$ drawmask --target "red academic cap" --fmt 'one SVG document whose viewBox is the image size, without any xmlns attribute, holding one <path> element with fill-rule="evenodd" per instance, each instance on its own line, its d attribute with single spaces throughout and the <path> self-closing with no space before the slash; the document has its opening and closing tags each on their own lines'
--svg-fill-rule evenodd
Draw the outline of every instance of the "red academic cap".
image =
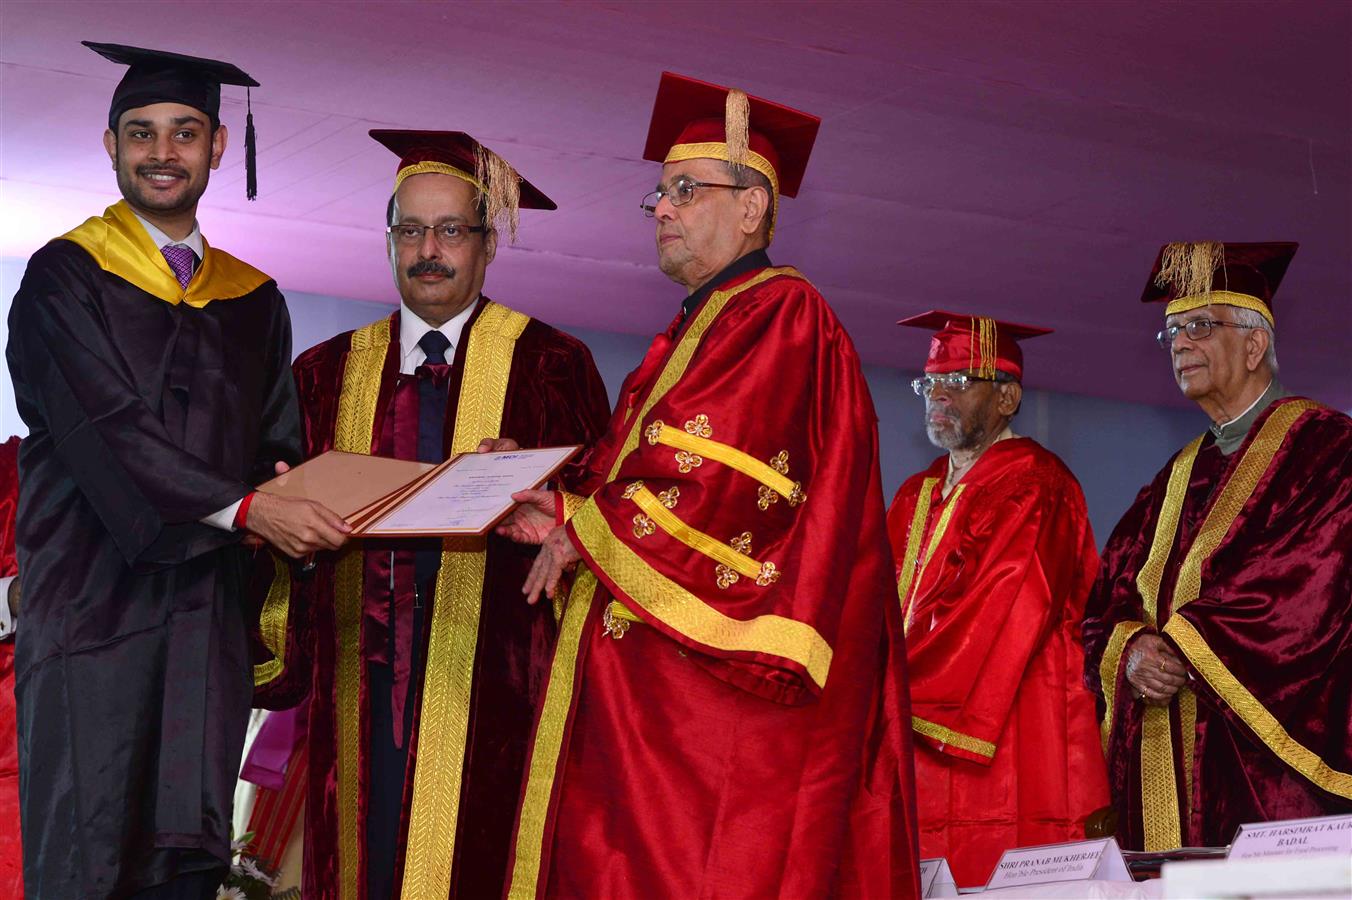
<svg viewBox="0 0 1352 900">
<path fill-rule="evenodd" d="M 749 167 L 767 177 L 773 189 L 772 224 L 777 211 L 778 195 L 793 197 L 797 195 L 820 126 L 821 118 L 737 90 L 668 72 L 662 72 L 644 152 L 644 159 L 665 163 L 698 158 L 717 159 Z"/>
<path fill-rule="evenodd" d="M 1142 297 L 1142 302 L 1167 302 L 1166 316 L 1186 312 L 1208 305 L 1228 305 L 1257 311 L 1271 324 L 1275 324 L 1271 309 L 1272 299 L 1299 246 L 1296 242 L 1235 243 L 1192 242 L 1167 244 L 1161 249 Z"/>
<path fill-rule="evenodd" d="M 996 371 L 1002 371 L 1021 381 L 1023 357 L 1017 341 L 1051 333 L 1051 329 L 1000 321 L 988 317 L 954 313 L 934 310 L 900 320 L 897 324 L 934 331 L 924 371 L 930 375 L 962 371 L 973 371 L 984 377 L 993 378 Z"/>
<path fill-rule="evenodd" d="M 511 235 L 515 239 L 518 208 L 554 210 L 558 207 L 550 198 L 514 170 L 505 160 L 465 132 L 405 130 L 370 130 L 369 135 L 400 158 L 393 190 L 411 175 L 426 173 L 444 174 L 459 178 L 474 186 L 487 200 L 487 220 L 496 223 L 502 216 L 508 220 Z"/>
</svg>

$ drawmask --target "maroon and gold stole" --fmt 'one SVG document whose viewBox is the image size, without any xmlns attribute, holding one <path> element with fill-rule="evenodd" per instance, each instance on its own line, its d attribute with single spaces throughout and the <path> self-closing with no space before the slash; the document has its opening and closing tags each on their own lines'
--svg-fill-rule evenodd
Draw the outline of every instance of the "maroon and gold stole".
<svg viewBox="0 0 1352 900">
<path fill-rule="evenodd" d="M 402 897 L 444 897 L 449 894 L 486 559 L 485 540 L 445 540 L 434 596 L 419 729 Z M 363 553 L 358 545 L 342 552 L 335 571 L 337 762 L 337 827 L 339 898 L 357 897 L 362 838 L 357 814 L 361 732 L 359 704 Z M 499 436 L 515 344 L 530 318 L 490 301 L 471 326 L 450 452 L 473 452 L 482 438 Z M 384 363 L 391 334 L 389 317 L 354 331 L 339 400 L 334 449 L 369 455 Z"/>
<path fill-rule="evenodd" d="M 1327 790 L 1338 776 L 1351 783 L 1352 777 L 1331 771 L 1313 752 L 1298 744 L 1242 685 L 1208 647 L 1189 620 L 1174 614 L 1201 595 L 1201 568 L 1224 541 L 1299 417 L 1320 405 L 1304 399 L 1281 403 L 1268 417 L 1218 492 L 1174 579 L 1170 614 L 1161 629 L 1158 605 L 1165 568 L 1174 546 L 1192 469 L 1202 438 L 1190 442 L 1173 462 L 1148 556 L 1136 578 L 1146 621 L 1122 621 L 1114 627 L 1100 666 L 1106 708 L 1101 735 L 1106 751 L 1112 730 L 1117 677 L 1127 641 L 1143 628 L 1157 629 L 1170 636 L 1201 676 L 1277 756 Z M 1197 708 L 1196 692 L 1184 686 L 1168 707 L 1147 706 L 1144 711 L 1140 757 L 1144 850 L 1170 850 L 1183 844 L 1180 809 L 1191 809 Z M 1174 708 L 1181 744 L 1182 791 L 1178 782 L 1173 745 Z"/>
</svg>

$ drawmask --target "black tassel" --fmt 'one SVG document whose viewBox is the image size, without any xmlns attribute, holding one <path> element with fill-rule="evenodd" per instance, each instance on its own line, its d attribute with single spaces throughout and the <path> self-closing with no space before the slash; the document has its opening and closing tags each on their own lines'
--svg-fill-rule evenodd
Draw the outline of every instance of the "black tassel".
<svg viewBox="0 0 1352 900">
<path fill-rule="evenodd" d="M 246 109 L 245 156 L 246 178 L 246 198 L 250 201 L 256 200 L 257 192 L 256 151 L 256 133 L 253 121 L 249 93 L 246 87 Z"/>
</svg>

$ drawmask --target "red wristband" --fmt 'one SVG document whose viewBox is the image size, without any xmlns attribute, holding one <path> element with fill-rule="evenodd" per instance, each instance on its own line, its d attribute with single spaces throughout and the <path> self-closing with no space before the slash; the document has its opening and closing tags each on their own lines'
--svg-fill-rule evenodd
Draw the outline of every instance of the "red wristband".
<svg viewBox="0 0 1352 900">
<path fill-rule="evenodd" d="M 251 492 L 241 499 L 233 521 L 233 527 L 237 530 L 241 530 L 245 528 L 247 523 L 247 515 L 251 502 L 257 492 Z"/>
</svg>

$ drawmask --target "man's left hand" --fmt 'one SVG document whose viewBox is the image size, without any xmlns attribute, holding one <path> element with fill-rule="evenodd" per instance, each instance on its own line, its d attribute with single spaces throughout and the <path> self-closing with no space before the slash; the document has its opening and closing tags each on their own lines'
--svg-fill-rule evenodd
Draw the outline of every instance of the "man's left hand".
<svg viewBox="0 0 1352 900">
<path fill-rule="evenodd" d="M 479 453 L 512 451 L 520 449 L 519 444 L 514 440 L 510 438 L 484 438 L 480 443 L 476 451 Z"/>
<path fill-rule="evenodd" d="M 580 561 L 581 557 L 569 538 L 564 526 L 557 526 L 546 536 L 522 589 L 529 604 L 537 603 L 542 592 L 552 600 L 559 589 L 558 583 L 564 573 Z"/>
</svg>

